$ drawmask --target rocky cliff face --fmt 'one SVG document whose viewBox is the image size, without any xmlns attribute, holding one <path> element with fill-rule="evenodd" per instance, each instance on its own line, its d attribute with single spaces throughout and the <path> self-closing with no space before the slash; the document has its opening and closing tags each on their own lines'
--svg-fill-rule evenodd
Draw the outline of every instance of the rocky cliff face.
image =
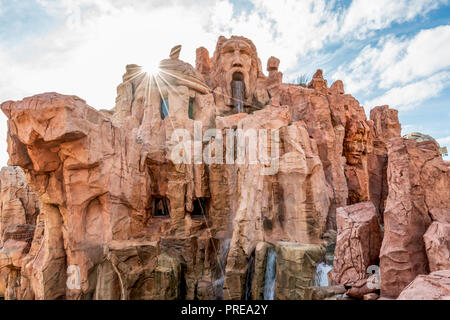
<svg viewBox="0 0 450 320">
<path fill-rule="evenodd" d="M 440 156 L 438 147 L 434 141 L 417 142 L 399 138 L 388 141 L 388 156 L 389 160 L 388 173 L 389 193 L 384 214 L 385 228 L 385 234 L 380 256 L 381 284 L 381 293 L 386 296 L 395 298 L 401 293 L 403 289 L 419 275 L 427 274 L 431 271 L 444 270 L 449 267 L 448 244 L 450 233 L 444 233 L 450 217 L 450 173 L 449 169 Z"/>
<path fill-rule="evenodd" d="M 357 99 L 345 93 L 342 81 L 337 81 L 329 87 L 320 69 L 306 87 L 283 83 L 278 59 L 271 57 L 267 65 L 268 77 L 264 74 L 254 44 L 245 37 L 221 37 L 212 58 L 204 47 L 197 49 L 196 68 L 178 59 L 181 47 L 174 47 L 168 59 L 161 61 L 159 74 L 147 74 L 138 65 L 129 65 L 117 92 L 116 105 L 113 110 L 95 110 L 78 97 L 49 93 L 2 104 L 1 108 L 8 118 L 8 150 L 12 167 L 3 170 L 0 216 L 0 296 L 12 299 L 338 299 L 347 289 L 350 296 L 361 298 L 368 293 L 378 292 L 367 272 L 368 267 L 378 267 L 381 242 L 382 293 L 395 298 L 417 274 L 448 268 L 448 200 L 449 169 L 432 147 L 417 147 L 401 139 L 397 112 L 385 106 L 374 108 L 368 120 Z M 388 261 L 399 243 L 409 252 L 420 252 L 420 270 L 409 271 Z M 383 274 L 392 272 L 402 280 L 393 290 Z M 335 253 L 334 270 L 329 276 L 319 272 Z M 399 204 L 405 202 L 408 213 L 403 218 Z M 420 173 L 420 179 L 410 180 L 412 172 Z M 317 283 L 328 282 L 329 288 L 318 288 Z M 384 240 L 380 223 L 386 223 Z M 394 239 L 399 229 L 403 239 Z M 414 167 L 412 157 L 418 157 Z"/>
<path fill-rule="evenodd" d="M 17 299 L 20 295 L 21 274 L 22 262 L 30 250 L 31 243 L 33 239 L 37 221 L 35 220 L 39 214 L 39 203 L 35 194 L 27 184 L 25 175 L 19 167 L 5 167 L 0 172 L 0 279 L 0 295 L 10 300 Z"/>
</svg>

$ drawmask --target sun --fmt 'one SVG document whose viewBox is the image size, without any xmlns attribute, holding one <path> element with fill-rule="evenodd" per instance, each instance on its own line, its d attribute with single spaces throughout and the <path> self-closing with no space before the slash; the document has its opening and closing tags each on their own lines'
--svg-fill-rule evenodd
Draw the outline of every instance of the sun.
<svg viewBox="0 0 450 320">
<path fill-rule="evenodd" d="M 152 63 L 154 64 L 147 64 L 143 67 L 143 71 L 149 75 L 155 75 L 159 74 L 160 71 L 159 64 L 158 64 Z"/>
</svg>

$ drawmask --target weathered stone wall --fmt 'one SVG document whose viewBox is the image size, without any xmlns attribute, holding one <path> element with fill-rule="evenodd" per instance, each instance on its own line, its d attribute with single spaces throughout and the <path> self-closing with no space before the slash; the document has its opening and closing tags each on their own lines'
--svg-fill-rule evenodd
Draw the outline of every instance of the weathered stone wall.
<svg viewBox="0 0 450 320">
<path fill-rule="evenodd" d="M 95 110 L 78 97 L 47 93 L 0 105 L 8 120 L 8 150 L 12 167 L 1 172 L 0 243 L 0 293 L 9 299 L 262 299 L 268 247 L 277 249 L 275 299 L 312 299 L 331 296 L 351 286 L 347 294 L 361 298 L 367 292 L 365 267 L 378 263 L 379 244 L 382 235 L 379 223 L 385 222 L 385 235 L 381 252 L 382 293 L 394 297 L 418 274 L 448 268 L 448 252 L 449 180 L 448 168 L 431 144 L 414 145 L 401 139 L 397 112 L 385 106 L 373 108 L 369 121 L 360 103 L 345 91 L 341 80 L 329 86 L 319 69 L 306 87 L 283 83 L 278 59 L 272 56 L 267 63 L 268 77 L 264 74 L 255 46 L 249 39 L 234 36 L 229 39 L 220 37 L 213 57 L 204 47 L 197 50 L 196 68 L 178 59 L 181 47 L 174 47 L 168 59 L 161 61 L 159 74 L 147 74 L 138 65 L 128 65 L 118 90 L 114 110 Z M 320 290 L 314 287 L 315 270 L 333 245 L 334 230 L 338 231 L 333 276 L 340 286 Z M 239 150 L 249 148 L 255 140 L 256 163 L 249 154 L 239 159 Z M 232 129 L 248 134 L 244 140 L 228 134 Z M 413 255 L 414 261 L 395 256 L 401 251 Z M 261 130 L 267 133 L 265 145 L 258 134 Z M 359 266 L 350 272 L 346 268 L 354 263 Z M 232 156 L 224 151 L 235 150 Z"/>
</svg>

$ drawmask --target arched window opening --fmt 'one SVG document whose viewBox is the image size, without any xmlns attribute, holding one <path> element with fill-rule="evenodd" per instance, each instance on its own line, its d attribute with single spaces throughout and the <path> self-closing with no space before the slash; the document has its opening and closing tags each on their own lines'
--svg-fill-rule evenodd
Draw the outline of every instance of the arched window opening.
<svg viewBox="0 0 450 320">
<path fill-rule="evenodd" d="M 161 101 L 161 105 L 160 109 L 161 119 L 164 120 L 167 116 L 168 118 L 169 112 L 169 100 L 168 98 L 164 99 L 162 97 Z"/>
<path fill-rule="evenodd" d="M 189 106 L 188 113 L 189 119 L 194 120 L 194 101 L 195 101 L 192 97 L 189 101 Z"/>
<path fill-rule="evenodd" d="M 194 209 L 192 213 L 191 212 L 191 216 L 195 217 L 199 217 L 203 216 L 207 217 L 208 215 L 207 209 L 208 207 L 208 203 L 209 199 L 207 198 L 197 198 L 199 199 L 195 199 L 193 203 L 194 207 Z"/>
<path fill-rule="evenodd" d="M 169 218 L 170 217 L 169 206 L 169 200 L 166 198 L 156 198 L 154 199 L 153 212 L 153 216 L 156 217 L 165 217 Z"/>
</svg>

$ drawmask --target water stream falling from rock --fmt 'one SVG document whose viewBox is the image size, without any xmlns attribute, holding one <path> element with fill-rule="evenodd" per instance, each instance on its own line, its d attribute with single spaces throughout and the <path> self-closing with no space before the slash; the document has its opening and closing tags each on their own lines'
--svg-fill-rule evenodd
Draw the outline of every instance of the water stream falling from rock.
<svg viewBox="0 0 450 320">
<path fill-rule="evenodd" d="M 267 258 L 265 274 L 265 279 L 264 294 L 263 296 L 264 300 L 274 300 L 275 296 L 276 271 L 276 258 L 277 258 L 275 249 L 271 247 L 268 251 Z"/>
<path fill-rule="evenodd" d="M 232 82 L 232 92 L 234 104 L 237 109 L 237 113 L 243 113 L 244 109 L 244 103 L 243 105 L 245 87 L 244 82 L 239 80 L 235 80 L 233 81 Z"/>
<path fill-rule="evenodd" d="M 224 239 L 221 243 L 221 245 L 219 251 L 220 266 L 219 266 L 221 274 L 220 278 L 216 280 L 213 284 L 213 288 L 215 288 L 219 291 L 218 300 L 222 300 L 223 296 L 224 278 L 225 274 L 226 262 L 230 248 L 231 239 Z"/>
<path fill-rule="evenodd" d="M 251 300 L 251 290 L 254 273 L 255 267 L 255 257 L 254 252 L 250 257 L 248 264 L 247 274 L 246 278 L 245 289 L 245 300 Z"/>
<path fill-rule="evenodd" d="M 328 274 L 333 268 L 333 267 L 323 262 L 318 265 L 316 269 L 315 280 L 315 286 L 320 287 L 325 287 L 329 286 Z"/>
</svg>

